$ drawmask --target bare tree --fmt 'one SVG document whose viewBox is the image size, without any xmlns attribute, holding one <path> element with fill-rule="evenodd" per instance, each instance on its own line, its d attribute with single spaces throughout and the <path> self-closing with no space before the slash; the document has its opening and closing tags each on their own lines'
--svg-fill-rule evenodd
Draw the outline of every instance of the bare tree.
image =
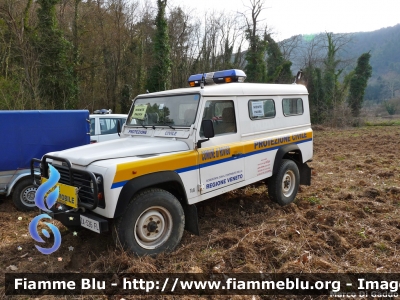
<svg viewBox="0 0 400 300">
<path fill-rule="evenodd" d="M 250 0 L 250 6 L 245 6 L 248 10 L 243 13 L 238 13 L 243 16 L 246 24 L 245 30 L 246 34 L 246 38 L 249 44 L 246 54 L 246 58 L 247 64 L 245 68 L 248 80 L 251 82 L 266 82 L 266 65 L 265 60 L 267 45 L 267 26 L 263 25 L 259 26 L 263 20 L 259 20 L 260 13 L 265 9 L 264 4 L 265 1 L 259 0 Z M 249 11 L 250 16 L 247 15 Z"/>
<path fill-rule="evenodd" d="M 396 97 L 396 92 L 399 91 L 400 91 L 400 79 L 398 74 L 392 71 L 382 76 L 382 80 L 385 88 L 385 93 L 387 98 L 392 99 Z"/>
<path fill-rule="evenodd" d="M 278 43 L 282 53 L 284 59 L 290 61 L 294 59 L 296 51 L 298 51 L 299 48 L 301 43 L 302 38 L 300 35 L 296 35 L 282 41 Z"/>
</svg>

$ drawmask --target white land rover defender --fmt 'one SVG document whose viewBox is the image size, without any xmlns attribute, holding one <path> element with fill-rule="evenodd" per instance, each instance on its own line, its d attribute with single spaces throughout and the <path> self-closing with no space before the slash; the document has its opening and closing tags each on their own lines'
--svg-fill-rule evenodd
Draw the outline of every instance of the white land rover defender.
<svg viewBox="0 0 400 300">
<path fill-rule="evenodd" d="M 311 128 L 307 88 L 299 84 L 264 84 L 244 83 L 245 73 L 239 70 L 226 70 L 190 76 L 189 83 L 191 87 L 141 95 L 134 99 L 127 120 L 122 129 L 120 139 L 54 152 L 33 160 L 36 164 L 40 161 L 42 181 L 49 177 L 49 163 L 62 175 L 59 181 L 60 193 L 57 205 L 53 206 L 53 217 L 68 227 L 82 226 L 98 233 L 112 230 L 115 240 L 128 250 L 139 255 L 154 255 L 163 251 L 171 251 L 179 244 L 184 229 L 199 235 L 196 203 L 261 180 L 267 179 L 269 198 L 282 206 L 294 201 L 300 184 L 310 185 L 311 171 L 307 164 L 313 157 L 313 136 Z"/>
</svg>

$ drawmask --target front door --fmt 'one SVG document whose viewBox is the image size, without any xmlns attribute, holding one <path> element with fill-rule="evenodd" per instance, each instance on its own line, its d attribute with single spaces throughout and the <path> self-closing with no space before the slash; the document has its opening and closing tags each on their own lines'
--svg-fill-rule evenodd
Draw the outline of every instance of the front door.
<svg viewBox="0 0 400 300">
<path fill-rule="evenodd" d="M 199 151 L 199 159 L 200 181 L 202 187 L 201 192 L 202 194 L 217 190 L 244 180 L 244 166 L 243 147 L 240 142 L 240 134 L 236 119 L 236 109 L 233 100 L 225 99 L 211 99 L 206 101 L 203 111 L 203 119 L 211 119 L 213 122 L 215 136 L 206 142 L 203 142 Z M 204 139 L 202 136 L 202 129 L 200 129 L 199 138 Z"/>
</svg>

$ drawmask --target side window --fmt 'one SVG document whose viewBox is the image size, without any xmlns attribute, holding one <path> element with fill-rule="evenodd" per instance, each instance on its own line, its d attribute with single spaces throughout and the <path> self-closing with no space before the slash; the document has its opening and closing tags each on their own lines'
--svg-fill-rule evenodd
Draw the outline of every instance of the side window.
<svg viewBox="0 0 400 300">
<path fill-rule="evenodd" d="M 276 114 L 275 105 L 274 100 L 270 99 L 265 99 L 267 100 L 250 100 L 248 104 L 249 114 L 251 120 L 256 120 L 268 118 L 274 118 Z"/>
<path fill-rule="evenodd" d="M 93 118 L 91 119 L 90 120 L 90 134 L 91 136 L 95 135 L 95 120 L 97 119 Z"/>
<path fill-rule="evenodd" d="M 302 115 L 304 111 L 303 108 L 303 102 L 301 98 L 289 98 L 285 99 L 282 99 L 283 112 L 285 116 L 300 115 Z"/>
<path fill-rule="evenodd" d="M 113 118 L 101 118 L 99 119 L 100 123 L 101 135 L 117 133 L 117 119 Z"/>
<path fill-rule="evenodd" d="M 213 122 L 214 132 L 216 136 L 226 134 L 232 133 L 236 133 L 237 131 L 235 114 L 234 105 L 233 101 L 225 100 L 227 101 L 207 101 L 206 104 L 202 119 L 211 119 Z M 200 132 L 202 136 L 202 127 Z"/>
</svg>

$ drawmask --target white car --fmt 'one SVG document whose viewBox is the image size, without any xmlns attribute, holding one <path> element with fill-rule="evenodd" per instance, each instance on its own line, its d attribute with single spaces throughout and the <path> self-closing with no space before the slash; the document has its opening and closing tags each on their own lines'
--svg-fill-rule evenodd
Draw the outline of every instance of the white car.
<svg viewBox="0 0 400 300">
<path fill-rule="evenodd" d="M 127 114 L 90 114 L 90 129 L 91 143 L 101 142 L 119 138 L 117 130 L 117 125 L 119 120 L 121 127 L 125 124 L 127 118 Z"/>
</svg>

